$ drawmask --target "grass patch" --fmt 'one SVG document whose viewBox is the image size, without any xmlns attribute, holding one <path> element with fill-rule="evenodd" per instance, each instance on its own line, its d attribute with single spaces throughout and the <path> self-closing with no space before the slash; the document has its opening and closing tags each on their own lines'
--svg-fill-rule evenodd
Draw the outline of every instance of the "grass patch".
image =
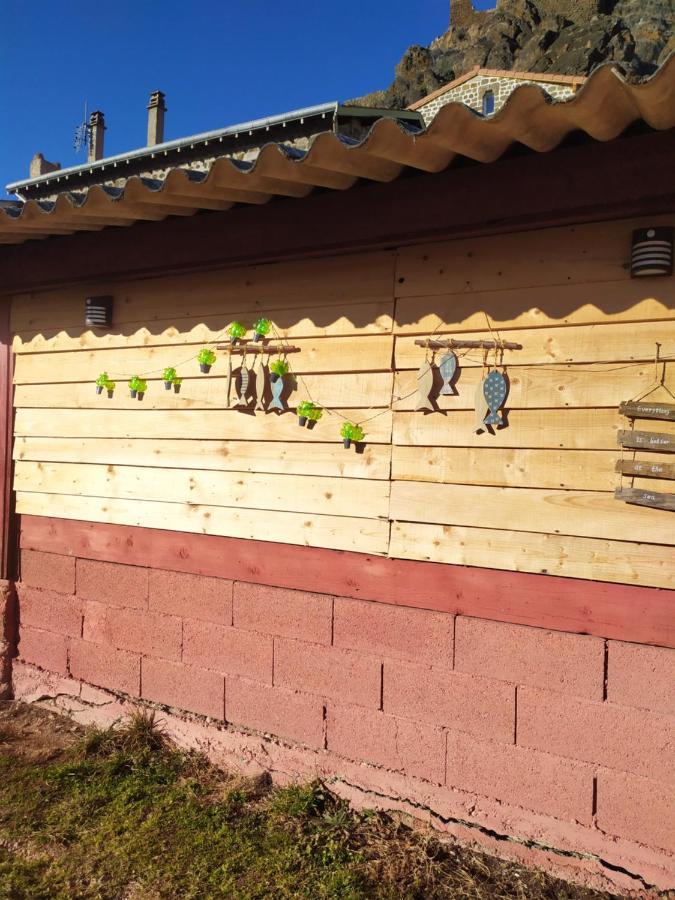
<svg viewBox="0 0 675 900">
<path fill-rule="evenodd" d="M 413 831 L 380 814 L 356 814 L 319 783 L 273 790 L 263 781 L 236 779 L 213 768 L 201 757 L 172 749 L 153 717 L 135 715 L 123 728 L 71 736 L 69 744 L 44 756 L 17 751 L 20 735 L 12 735 L 12 711 L 0 719 L 0 732 L 10 738 L 0 744 L 0 897 L 10 900 L 91 898 L 97 900 L 153 900 L 157 898 L 236 898 L 242 900 L 261 898 L 381 898 L 385 900 L 449 898 L 546 898 L 550 900 L 588 900 L 610 896 L 573 887 L 544 875 L 451 845 L 442 845 L 429 833 Z M 42 717 L 42 730 L 55 718 L 36 709 L 27 715 Z"/>
</svg>

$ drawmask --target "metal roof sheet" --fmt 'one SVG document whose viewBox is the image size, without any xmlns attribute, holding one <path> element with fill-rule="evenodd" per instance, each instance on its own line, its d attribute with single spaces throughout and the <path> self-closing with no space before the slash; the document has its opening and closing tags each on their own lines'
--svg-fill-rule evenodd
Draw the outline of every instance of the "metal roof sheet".
<svg viewBox="0 0 675 900">
<path fill-rule="evenodd" d="M 218 157 L 205 172 L 176 167 L 157 180 L 132 175 L 119 188 L 95 185 L 80 193 L 62 193 L 53 201 L 30 200 L 18 206 L 0 208 L 0 243 L 18 243 L 31 239 L 131 224 L 140 220 L 159 220 L 171 215 L 191 215 L 200 210 L 224 210 L 236 204 L 263 204 L 275 197 L 304 197 L 317 187 L 338 190 L 348 189 L 359 179 L 387 182 L 396 179 L 407 168 L 433 173 L 444 170 L 458 155 L 484 163 L 494 163 L 515 142 L 537 152 L 551 152 L 570 133 L 578 130 L 599 141 L 613 140 L 638 119 L 657 131 L 675 127 L 675 56 L 671 56 L 649 80 L 636 86 L 628 83 L 614 66 L 604 66 L 595 71 L 574 99 L 556 103 L 540 88 L 529 84 L 516 89 L 498 114 L 486 119 L 462 104 L 452 103 L 442 108 L 426 130 L 419 132 L 389 118 L 379 119 L 359 143 L 332 133 L 317 134 L 306 152 L 278 144 L 267 144 L 253 164 Z"/>
</svg>

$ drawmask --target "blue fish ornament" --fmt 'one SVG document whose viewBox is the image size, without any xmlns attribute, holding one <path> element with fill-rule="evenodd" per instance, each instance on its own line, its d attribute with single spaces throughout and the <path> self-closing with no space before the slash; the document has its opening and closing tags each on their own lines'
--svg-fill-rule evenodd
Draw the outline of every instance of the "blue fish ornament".
<svg viewBox="0 0 675 900">
<path fill-rule="evenodd" d="M 443 380 L 443 384 L 439 394 L 443 395 L 453 395 L 454 393 L 451 383 L 457 369 L 458 361 L 456 356 L 453 352 L 449 351 L 441 358 L 439 365 L 439 370 Z"/>
<path fill-rule="evenodd" d="M 489 411 L 489 413 L 484 420 L 486 425 L 499 425 L 503 423 L 503 419 L 497 413 L 502 406 L 507 396 L 507 383 L 503 374 L 497 370 L 493 370 L 484 381 L 483 386 L 484 395 Z"/>
<path fill-rule="evenodd" d="M 268 411 L 271 409 L 276 409 L 283 411 L 285 407 L 281 398 L 284 388 L 284 381 L 283 377 L 278 377 L 275 381 L 271 381 L 270 385 L 271 387 L 272 399 L 268 407 Z"/>
</svg>

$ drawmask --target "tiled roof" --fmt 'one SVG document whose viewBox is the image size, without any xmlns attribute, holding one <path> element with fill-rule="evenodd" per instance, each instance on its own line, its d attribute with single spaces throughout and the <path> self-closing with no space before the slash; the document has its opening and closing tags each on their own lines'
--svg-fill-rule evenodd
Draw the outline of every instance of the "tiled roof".
<svg viewBox="0 0 675 900">
<path fill-rule="evenodd" d="M 496 162 L 516 141 L 536 152 L 551 152 L 570 132 L 581 131 L 597 141 L 615 140 L 631 123 L 641 120 L 656 131 L 675 127 L 675 56 L 670 58 L 650 80 L 638 85 L 629 84 L 613 66 L 599 67 L 573 99 L 555 103 L 538 87 L 529 84 L 516 89 L 501 111 L 491 118 L 483 118 L 462 104 L 451 103 L 442 108 L 425 132 L 385 118 L 377 121 L 363 140 L 357 143 L 329 132 L 317 135 L 307 152 L 276 144 L 265 145 L 254 163 L 245 163 L 222 157 L 215 160 L 207 172 L 174 167 L 161 180 L 132 176 L 119 187 L 95 185 L 78 194 L 61 193 L 54 202 L 31 200 L 0 210 L 0 243 L 19 243 L 27 240 L 130 223 L 139 220 L 159 220 L 171 215 L 190 215 L 199 210 L 224 210 L 236 204 L 263 204 L 276 197 L 302 198 L 316 187 L 339 190 L 349 189 L 359 178 L 388 183 L 410 168 L 427 172 L 442 172 L 458 155 L 484 163 Z"/>
<path fill-rule="evenodd" d="M 435 90 L 407 107 L 410 110 L 417 110 L 439 97 L 478 76 L 495 77 L 545 83 L 550 84 L 567 85 L 578 88 L 587 80 L 585 76 L 573 76 L 554 73 L 539 73 L 491 69 L 475 66 L 463 75 Z"/>
</svg>

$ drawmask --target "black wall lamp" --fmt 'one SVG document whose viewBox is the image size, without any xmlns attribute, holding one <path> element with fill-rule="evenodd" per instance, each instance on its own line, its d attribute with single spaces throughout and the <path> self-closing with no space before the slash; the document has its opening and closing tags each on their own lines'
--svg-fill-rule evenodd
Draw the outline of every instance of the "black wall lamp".
<svg viewBox="0 0 675 900">
<path fill-rule="evenodd" d="M 105 328 L 112 325 L 113 296 L 98 296 L 85 298 L 85 326 L 95 328 Z"/>
<path fill-rule="evenodd" d="M 673 235 L 674 229 L 670 227 L 653 227 L 633 231 L 631 261 L 631 277 L 637 277 L 667 275 L 673 275 Z"/>
</svg>

